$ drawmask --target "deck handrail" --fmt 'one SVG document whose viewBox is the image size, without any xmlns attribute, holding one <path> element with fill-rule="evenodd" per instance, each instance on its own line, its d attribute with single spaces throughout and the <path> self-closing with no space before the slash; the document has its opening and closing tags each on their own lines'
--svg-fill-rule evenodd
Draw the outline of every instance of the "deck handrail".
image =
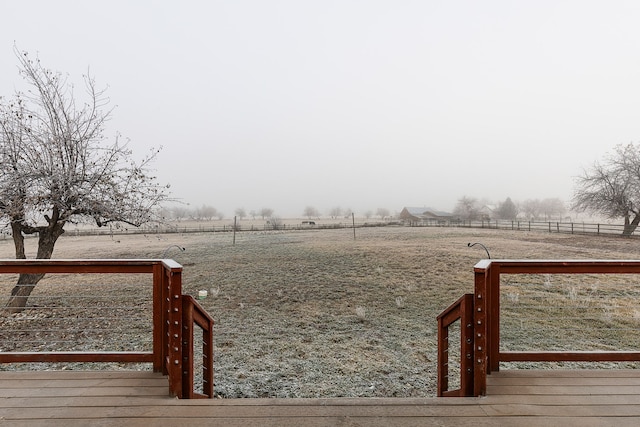
<svg viewBox="0 0 640 427">
<path fill-rule="evenodd" d="M 499 370 L 499 363 L 516 361 L 547 362 L 582 361 L 603 362 L 640 361 L 640 351 L 500 351 L 500 275 L 511 274 L 640 274 L 640 261 L 636 260 L 498 260 L 492 259 L 479 261 L 474 267 L 475 282 L 473 319 L 474 331 L 474 391 L 472 395 L 478 396 L 486 394 L 486 376 Z"/>
<path fill-rule="evenodd" d="M 153 351 L 85 351 L 57 352 L 53 351 L 31 352 L 0 352 L 0 363 L 33 362 L 101 362 L 152 363 L 154 372 L 161 372 L 169 377 L 170 393 L 180 398 L 188 398 L 193 393 L 185 393 L 183 385 L 189 376 L 194 377 L 189 365 L 183 366 L 185 362 L 183 350 L 192 344 L 192 335 L 184 334 L 183 323 L 193 321 L 211 334 L 212 318 L 198 305 L 187 318 L 183 314 L 182 275 L 183 266 L 171 259 L 93 259 L 51 260 L 30 260 L 0 260 L 0 274 L 19 274 L 60 273 L 83 274 L 96 273 L 105 274 L 140 273 L 151 274 L 153 278 Z M 213 397 L 212 389 L 207 397 Z M 183 342 L 183 335 L 187 342 Z"/>
<path fill-rule="evenodd" d="M 213 398 L 213 332 L 214 320 L 197 302 L 194 298 L 188 295 L 182 295 L 183 309 L 183 366 L 186 365 L 183 371 L 183 394 L 185 398 Z M 202 393 L 194 392 L 194 375 L 195 371 L 194 366 L 195 359 L 194 344 L 194 335 L 196 325 L 202 330 Z"/>
<path fill-rule="evenodd" d="M 473 393 L 473 324 L 472 326 L 474 294 L 465 294 L 459 299 L 445 310 L 437 317 L 438 325 L 438 375 L 437 394 L 439 397 L 462 396 L 467 396 Z M 449 326 L 460 320 L 460 388 L 453 390 L 449 390 Z"/>
</svg>

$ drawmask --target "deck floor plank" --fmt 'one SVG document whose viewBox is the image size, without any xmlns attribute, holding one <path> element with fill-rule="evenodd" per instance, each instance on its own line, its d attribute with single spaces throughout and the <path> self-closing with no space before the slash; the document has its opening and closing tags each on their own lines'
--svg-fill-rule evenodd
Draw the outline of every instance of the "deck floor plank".
<svg viewBox="0 0 640 427">
<path fill-rule="evenodd" d="M 455 426 L 572 426 L 640 426 L 640 370 L 561 371 L 513 370 L 494 373 L 488 377 L 488 396 L 476 398 L 369 398 L 271 399 L 214 399 L 180 400 L 168 396 L 168 379 L 152 372 L 108 371 L 75 372 L 71 371 L 0 372 L 0 426 L 49 426 L 53 427 L 98 426 L 207 426 L 215 424 L 231 427 L 270 426 L 306 426 L 310 427 L 341 426 L 402 427 L 432 425 Z"/>
</svg>

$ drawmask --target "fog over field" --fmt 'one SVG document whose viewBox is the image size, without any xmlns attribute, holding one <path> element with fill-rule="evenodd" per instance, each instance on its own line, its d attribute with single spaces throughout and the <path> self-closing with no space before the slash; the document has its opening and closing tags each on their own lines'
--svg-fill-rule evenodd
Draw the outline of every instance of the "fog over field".
<svg viewBox="0 0 640 427">
<path fill-rule="evenodd" d="M 81 74 L 89 72 L 100 86 L 109 86 L 108 95 L 115 109 L 105 136 L 112 139 L 117 132 L 130 139 L 130 146 L 141 158 L 153 147 L 164 147 L 155 165 L 160 182 L 171 184 L 173 195 L 194 206 L 209 204 L 231 217 L 236 208 L 255 209 L 270 207 L 281 217 L 301 216 L 305 206 L 312 205 L 324 213 L 337 206 L 359 213 L 383 207 L 394 211 L 406 206 L 427 206 L 450 212 L 460 197 L 467 196 L 498 201 L 571 197 L 575 176 L 618 144 L 637 141 L 640 134 L 639 73 L 640 7 L 636 1 L 596 1 L 588 0 L 515 2 L 501 0 L 440 2 L 411 0 L 329 1 L 111 1 L 107 3 L 39 0 L 4 4 L 0 40 L 0 97 L 25 88 L 18 74 L 14 46 L 38 56 L 46 66 L 69 74 L 79 97 L 82 93 Z"/>
</svg>

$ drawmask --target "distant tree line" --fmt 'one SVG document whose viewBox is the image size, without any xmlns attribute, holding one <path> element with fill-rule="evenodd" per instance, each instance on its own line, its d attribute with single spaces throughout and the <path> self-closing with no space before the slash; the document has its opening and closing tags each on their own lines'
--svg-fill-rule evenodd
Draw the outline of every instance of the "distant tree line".
<svg viewBox="0 0 640 427">
<path fill-rule="evenodd" d="M 176 221 L 189 220 L 201 221 L 220 220 L 227 218 L 223 212 L 212 206 L 204 204 L 197 207 L 192 207 L 188 205 L 180 205 L 165 209 L 162 214 L 163 219 Z M 242 207 L 234 210 L 234 216 L 239 220 L 249 218 L 254 220 L 259 219 L 267 221 L 275 221 L 280 218 L 274 215 L 275 210 L 268 207 L 248 211 Z M 333 219 L 346 218 L 351 218 L 354 213 L 352 209 L 335 206 L 328 210 L 325 215 Z M 365 211 L 362 215 L 365 219 L 377 218 L 384 220 L 392 219 L 393 215 L 389 209 L 385 208 L 378 208 L 374 211 L 370 210 Z M 301 213 L 302 216 L 311 219 L 317 219 L 323 216 L 322 212 L 313 206 L 307 205 Z"/>
<path fill-rule="evenodd" d="M 202 205 L 198 207 L 191 207 L 183 205 L 164 210 L 163 215 L 165 219 L 181 221 L 182 220 L 208 221 L 216 219 L 221 220 L 225 218 L 225 214 L 221 211 L 214 207 L 209 205 Z M 247 213 L 244 208 L 237 208 L 234 212 L 235 216 L 241 220 L 247 217 L 251 217 L 253 219 L 259 218 L 267 220 L 268 219 L 272 219 L 274 214 L 274 209 L 270 208 L 262 208 L 258 210 L 252 210 Z"/>
<path fill-rule="evenodd" d="M 535 199 L 528 199 L 522 202 L 514 202 L 509 196 L 503 201 L 496 203 L 485 200 L 481 200 L 471 197 L 465 196 L 458 200 L 453 212 L 454 216 L 463 220 L 512 220 L 521 219 L 533 221 L 542 220 L 560 219 L 566 213 L 567 208 L 562 200 L 557 198 Z"/>
</svg>

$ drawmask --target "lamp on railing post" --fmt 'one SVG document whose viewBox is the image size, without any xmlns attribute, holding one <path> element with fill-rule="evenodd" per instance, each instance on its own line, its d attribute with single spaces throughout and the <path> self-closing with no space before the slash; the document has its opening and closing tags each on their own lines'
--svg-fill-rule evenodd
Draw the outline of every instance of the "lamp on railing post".
<svg viewBox="0 0 640 427">
<path fill-rule="evenodd" d="M 482 247 L 485 251 L 487 253 L 488 259 L 492 259 L 491 258 L 489 251 L 486 246 L 481 243 L 477 242 L 475 243 L 468 243 L 468 247 L 472 247 L 477 245 Z"/>
</svg>

